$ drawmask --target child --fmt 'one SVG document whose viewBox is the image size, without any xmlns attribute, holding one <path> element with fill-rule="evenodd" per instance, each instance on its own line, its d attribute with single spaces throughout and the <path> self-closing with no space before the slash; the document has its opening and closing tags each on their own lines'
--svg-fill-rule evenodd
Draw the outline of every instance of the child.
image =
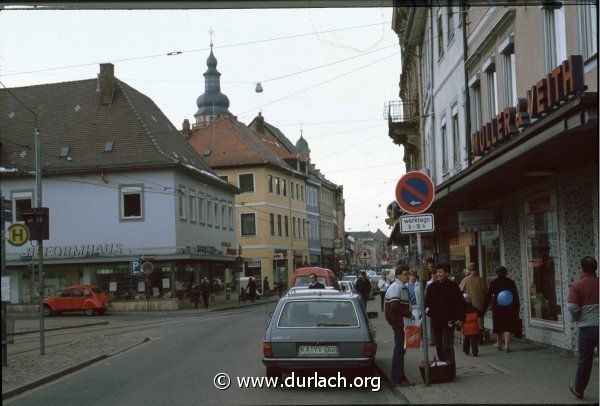
<svg viewBox="0 0 600 406">
<path fill-rule="evenodd" d="M 465 293 L 463 296 L 468 305 L 466 312 L 466 318 L 462 328 L 463 340 L 463 352 L 467 355 L 469 355 L 469 350 L 472 346 L 472 353 L 474 357 L 478 357 L 478 338 L 480 334 L 480 331 L 478 323 L 478 318 L 481 312 L 480 309 L 473 306 L 469 295 Z"/>
</svg>

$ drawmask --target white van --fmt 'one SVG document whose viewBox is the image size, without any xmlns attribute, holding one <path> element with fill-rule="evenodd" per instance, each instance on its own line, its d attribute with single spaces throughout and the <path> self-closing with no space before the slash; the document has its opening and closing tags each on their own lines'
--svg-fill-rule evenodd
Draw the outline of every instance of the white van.
<svg viewBox="0 0 600 406">
<path fill-rule="evenodd" d="M 247 294 L 247 288 L 250 277 L 240 277 L 239 280 L 239 291 L 241 292 L 245 291 Z M 256 278 L 255 277 L 255 281 L 257 285 L 257 295 L 256 299 L 258 299 L 263 296 L 262 289 L 262 284 L 260 280 Z"/>
</svg>

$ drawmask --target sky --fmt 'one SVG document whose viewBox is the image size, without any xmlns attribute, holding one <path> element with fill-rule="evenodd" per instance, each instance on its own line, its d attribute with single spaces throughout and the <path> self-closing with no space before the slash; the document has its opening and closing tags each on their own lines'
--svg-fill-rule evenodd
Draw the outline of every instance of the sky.
<svg viewBox="0 0 600 406">
<path fill-rule="evenodd" d="M 14 87 L 95 78 L 99 71 L 99 63 L 114 62 L 116 77 L 150 97 L 179 130 L 185 118 L 193 122 L 197 97 L 204 92 L 204 79 L 211 35 L 221 77 L 221 90 L 230 100 L 230 111 L 247 125 L 261 110 L 266 121 L 277 127 L 294 143 L 303 134 L 311 151 L 311 160 L 329 180 L 344 187 L 347 231 L 389 231 L 385 222 L 387 205 L 394 200 L 395 184 L 405 172 L 402 149 L 389 139 L 383 103 L 398 99 L 401 60 L 397 34 L 391 29 L 392 8 L 197 10 L 90 10 L 66 11 L 4 10 L 0 12 L 0 80 L 6 87 Z M 264 92 L 255 92 L 256 82 L 261 82 Z"/>
</svg>

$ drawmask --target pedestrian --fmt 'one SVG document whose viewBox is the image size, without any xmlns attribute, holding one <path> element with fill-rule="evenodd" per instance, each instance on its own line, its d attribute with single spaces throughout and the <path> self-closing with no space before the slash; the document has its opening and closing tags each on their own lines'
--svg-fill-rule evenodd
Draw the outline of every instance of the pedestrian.
<svg viewBox="0 0 600 406">
<path fill-rule="evenodd" d="M 198 308 L 199 299 L 200 295 L 200 289 L 198 285 L 196 283 L 192 282 L 191 286 L 190 295 L 191 300 L 194 304 L 196 309 Z"/>
<path fill-rule="evenodd" d="M 384 308 L 385 296 L 387 290 L 390 285 L 388 278 L 388 272 L 384 271 L 381 273 L 381 277 L 379 281 L 378 280 L 378 285 L 381 302 L 381 310 L 382 314 L 384 312 Z"/>
<path fill-rule="evenodd" d="M 420 278 L 423 282 L 430 280 L 431 278 L 435 273 L 434 265 L 435 265 L 433 258 L 427 258 L 425 262 L 425 265 L 422 270 Z"/>
<path fill-rule="evenodd" d="M 462 327 L 463 341 L 463 352 L 467 355 L 469 355 L 471 350 L 473 357 L 478 357 L 478 342 L 481 329 L 480 328 L 478 319 L 482 313 L 481 309 L 475 306 L 474 305 L 470 296 L 464 292 L 463 296 L 467 304 L 465 321 Z"/>
<path fill-rule="evenodd" d="M 411 312 L 411 307 L 407 284 L 409 277 L 409 270 L 407 266 L 403 265 L 398 265 L 395 270 L 395 281 L 389 287 L 386 292 L 385 299 L 385 313 L 386 319 L 392 327 L 394 334 L 394 346 L 391 371 L 391 379 L 394 385 L 398 387 L 405 387 L 414 386 L 415 384 L 407 379 L 404 368 L 404 358 L 405 352 L 404 343 L 405 339 L 404 324 L 404 318 L 415 319 Z"/>
<path fill-rule="evenodd" d="M 279 297 L 282 297 L 284 288 L 284 285 L 282 281 L 280 279 L 277 283 L 277 289 Z"/>
<path fill-rule="evenodd" d="M 268 276 L 265 276 L 263 282 L 263 294 L 265 297 L 269 297 L 270 295 L 270 287 L 268 279 Z"/>
<path fill-rule="evenodd" d="M 506 267 L 500 265 L 495 268 L 495 273 L 497 277 L 490 285 L 484 309 L 488 309 L 490 303 L 492 307 L 493 331 L 496 335 L 497 341 L 494 347 L 501 351 L 503 349 L 501 337 L 503 336 L 504 340 L 504 349 L 507 353 L 511 352 L 510 345 L 511 333 L 517 334 L 521 327 L 517 325 L 520 323 L 519 316 L 520 303 L 518 293 L 515 282 L 507 277 L 508 271 Z M 498 295 L 504 291 L 509 291 L 512 296 L 512 301 L 507 305 L 501 305 L 498 301 Z"/>
<path fill-rule="evenodd" d="M 481 310 L 483 310 L 485 303 L 487 290 L 485 282 L 479 275 L 477 265 L 472 261 L 468 266 L 468 275 L 461 282 L 459 286 L 462 292 L 467 294 L 470 298 L 473 306 Z M 483 332 L 484 327 L 483 318 L 483 314 L 478 319 L 478 323 L 480 331 Z"/>
<path fill-rule="evenodd" d="M 432 283 L 427 290 L 426 301 L 427 308 L 426 312 L 431 317 L 435 339 L 437 355 L 440 361 L 444 361 L 448 364 L 453 366 L 454 376 L 456 370 L 454 350 L 454 334 L 456 325 L 461 326 L 465 319 L 466 304 L 459 286 L 454 282 L 449 279 L 450 269 L 450 264 L 446 262 L 435 265 L 438 280 Z"/>
<path fill-rule="evenodd" d="M 567 302 L 567 307 L 572 317 L 573 321 L 577 322 L 578 332 L 578 349 L 579 357 L 574 382 L 571 382 L 569 386 L 570 390 L 577 398 L 582 399 L 590 378 L 593 364 L 594 351 L 599 345 L 599 279 L 596 274 L 597 268 L 597 262 L 595 258 L 586 255 L 580 262 L 582 274 L 579 280 L 570 287 Z"/>
<path fill-rule="evenodd" d="M 320 282 L 318 282 L 316 275 L 317 274 L 311 273 L 309 276 L 309 284 L 308 288 L 311 289 L 325 289 L 325 286 Z"/>
<path fill-rule="evenodd" d="M 356 283 L 355 287 L 360 296 L 361 302 L 366 310 L 368 298 L 370 294 L 371 288 L 371 284 L 369 280 L 366 275 L 366 271 L 361 271 Z"/>
<path fill-rule="evenodd" d="M 250 277 L 249 280 L 247 287 L 248 291 L 248 297 L 250 298 L 251 302 L 254 302 L 257 292 L 257 286 L 256 282 L 253 277 Z"/>
<path fill-rule="evenodd" d="M 412 311 L 418 321 L 421 319 L 421 312 L 423 301 L 423 293 L 421 288 L 421 284 L 415 271 L 411 271 L 409 275 L 409 281 L 408 285 L 409 295 L 410 299 L 413 306 Z"/>
<path fill-rule="evenodd" d="M 202 280 L 200 288 L 205 309 L 208 308 L 209 304 L 210 286 L 208 280 L 204 277 Z"/>
<path fill-rule="evenodd" d="M 430 346 L 436 346 L 436 342 L 433 327 L 433 323 L 430 316 L 426 316 L 430 318 L 428 323 L 429 327 Z M 435 271 L 433 271 L 430 276 L 430 279 L 426 282 L 425 293 L 425 297 L 427 297 L 427 291 L 431 284 L 437 280 L 437 275 Z M 434 267 L 433 265 L 432 268 Z"/>
</svg>

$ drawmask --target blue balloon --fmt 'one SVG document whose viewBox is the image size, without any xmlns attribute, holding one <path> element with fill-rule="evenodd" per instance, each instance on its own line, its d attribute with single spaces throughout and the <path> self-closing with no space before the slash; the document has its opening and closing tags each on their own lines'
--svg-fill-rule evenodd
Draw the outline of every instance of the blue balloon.
<svg viewBox="0 0 600 406">
<path fill-rule="evenodd" d="M 513 301 L 513 297 L 512 293 L 508 290 L 502 290 L 498 295 L 497 300 L 498 304 L 502 306 L 506 306 L 510 305 Z"/>
</svg>

